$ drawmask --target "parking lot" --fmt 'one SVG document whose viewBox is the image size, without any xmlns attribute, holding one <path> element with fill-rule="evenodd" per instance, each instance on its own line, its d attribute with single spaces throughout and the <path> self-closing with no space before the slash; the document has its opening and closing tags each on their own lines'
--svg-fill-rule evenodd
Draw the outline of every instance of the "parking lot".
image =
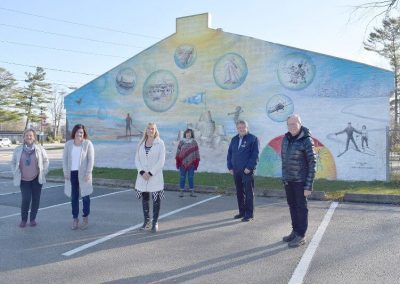
<svg viewBox="0 0 400 284">
<path fill-rule="evenodd" d="M 290 217 L 285 199 L 267 198 L 256 198 L 255 220 L 246 224 L 232 218 L 237 213 L 235 196 L 225 196 L 200 194 L 196 197 L 179 198 L 177 192 L 167 192 L 161 207 L 160 231 L 155 234 L 137 231 L 142 222 L 141 203 L 130 189 L 113 189 L 96 187 L 92 199 L 92 211 L 90 217 L 90 227 L 86 230 L 71 231 L 70 226 L 72 221 L 70 204 L 63 194 L 63 185 L 48 183 L 42 193 L 41 207 L 37 217 L 38 227 L 18 228 L 20 198 L 19 189 L 12 187 L 10 179 L 0 179 L 0 247 L 1 251 L 0 266 L 0 283 L 9 283 L 213 283 L 398 283 L 400 272 L 398 268 L 400 247 L 399 206 L 392 206 L 338 203 L 315 201 L 309 202 L 310 215 L 307 245 L 296 249 L 290 249 L 281 240 L 282 236 L 290 232 Z"/>
</svg>

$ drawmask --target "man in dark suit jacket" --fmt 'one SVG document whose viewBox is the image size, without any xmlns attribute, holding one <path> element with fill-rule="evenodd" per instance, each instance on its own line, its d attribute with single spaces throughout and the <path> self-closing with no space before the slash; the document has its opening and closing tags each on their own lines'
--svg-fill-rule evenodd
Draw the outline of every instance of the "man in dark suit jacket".
<svg viewBox="0 0 400 284">
<path fill-rule="evenodd" d="M 259 148 L 259 139 L 254 135 L 249 133 L 248 128 L 248 122 L 239 119 L 236 124 L 238 134 L 232 138 L 228 151 L 227 158 L 227 166 L 231 174 L 233 175 L 236 188 L 239 213 L 233 217 L 236 219 L 242 218 L 243 222 L 251 221 L 254 217 L 254 173 L 258 162 Z"/>
</svg>

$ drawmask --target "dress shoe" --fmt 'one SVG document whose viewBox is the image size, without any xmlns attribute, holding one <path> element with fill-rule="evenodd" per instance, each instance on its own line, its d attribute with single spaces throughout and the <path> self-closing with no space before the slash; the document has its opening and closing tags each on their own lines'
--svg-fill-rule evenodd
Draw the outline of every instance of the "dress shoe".
<svg viewBox="0 0 400 284">
<path fill-rule="evenodd" d="M 296 234 L 295 238 L 287 244 L 291 248 L 295 248 L 305 244 L 306 242 L 305 237 L 303 237 L 299 235 Z"/>
<path fill-rule="evenodd" d="M 25 228 L 26 227 L 26 223 L 28 222 L 24 221 L 21 221 L 19 225 L 20 228 Z"/>
<path fill-rule="evenodd" d="M 154 233 L 158 232 L 158 223 L 153 223 L 151 230 L 152 233 Z"/>
<path fill-rule="evenodd" d="M 37 222 L 35 220 L 31 220 L 30 222 L 30 226 L 33 227 L 37 226 Z"/>
<path fill-rule="evenodd" d="M 249 217 L 244 217 L 244 219 L 243 217 L 241 221 L 244 222 L 249 222 L 253 220 L 254 219 L 250 217 L 248 218 Z"/>
<path fill-rule="evenodd" d="M 292 241 L 295 237 L 296 235 L 294 231 L 292 229 L 292 231 L 289 235 L 285 236 L 282 238 L 283 242 L 288 242 Z"/>
<path fill-rule="evenodd" d="M 243 215 L 239 214 L 238 214 L 234 216 L 234 219 L 240 219 L 244 217 Z"/>
</svg>

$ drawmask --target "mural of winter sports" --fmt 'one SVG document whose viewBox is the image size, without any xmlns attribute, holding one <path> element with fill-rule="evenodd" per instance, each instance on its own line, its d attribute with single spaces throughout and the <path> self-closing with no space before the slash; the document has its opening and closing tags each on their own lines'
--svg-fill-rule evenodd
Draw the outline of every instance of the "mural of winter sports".
<svg viewBox="0 0 400 284">
<path fill-rule="evenodd" d="M 392 72 L 363 64 L 231 33 L 209 27 L 209 14 L 201 14 L 177 19 L 176 33 L 162 40 L 67 96 L 65 100 L 68 132 L 77 122 L 87 126 L 90 139 L 94 142 L 96 153 L 96 166 L 128 168 L 134 168 L 135 149 L 148 122 L 155 122 L 166 145 L 166 169 L 175 169 L 175 155 L 178 142 L 187 127 L 194 129 L 195 137 L 199 144 L 201 157 L 199 171 L 226 172 L 226 155 L 230 140 L 236 133 L 235 123 L 239 118 L 249 122 L 250 131 L 260 138 L 260 160 L 256 175 L 280 177 L 281 173 L 280 147 L 283 135 L 287 131 L 286 120 L 289 114 L 300 114 L 303 124 L 311 130 L 317 153 L 317 178 L 349 180 L 386 180 L 386 128 L 389 124 L 389 97 L 394 88 Z"/>
</svg>

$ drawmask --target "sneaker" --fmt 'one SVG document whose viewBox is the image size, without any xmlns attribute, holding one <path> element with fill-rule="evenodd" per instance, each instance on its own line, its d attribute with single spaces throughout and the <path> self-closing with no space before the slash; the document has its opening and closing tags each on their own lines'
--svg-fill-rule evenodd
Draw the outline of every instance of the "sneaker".
<svg viewBox="0 0 400 284">
<path fill-rule="evenodd" d="M 238 214 L 234 216 L 234 219 L 240 219 L 244 217 L 243 215 L 239 214 Z"/>
<path fill-rule="evenodd" d="M 292 231 L 289 235 L 285 236 L 282 238 L 283 242 L 288 242 L 292 241 L 295 237 L 296 235 L 294 231 L 292 229 Z"/>
<path fill-rule="evenodd" d="M 73 219 L 73 223 L 71 229 L 74 230 L 78 229 L 79 219 L 77 218 L 75 219 Z"/>
<path fill-rule="evenodd" d="M 82 230 L 83 230 L 87 229 L 89 224 L 88 223 L 88 217 L 83 217 L 83 221 L 81 226 L 78 227 Z"/>
<path fill-rule="evenodd" d="M 305 244 L 306 242 L 305 237 L 303 237 L 299 235 L 296 234 L 294 239 L 288 243 L 288 247 L 293 248 L 295 248 Z"/>
<path fill-rule="evenodd" d="M 37 222 L 35 220 L 31 220 L 33 221 L 30 221 L 30 226 L 33 227 L 37 226 Z"/>
<path fill-rule="evenodd" d="M 197 197 L 197 195 L 192 191 L 191 190 L 190 196 L 193 197 Z"/>
<path fill-rule="evenodd" d="M 251 217 L 247 218 L 249 217 L 245 217 L 240 221 L 245 222 L 249 222 L 253 220 L 253 218 Z"/>
<path fill-rule="evenodd" d="M 26 227 L 26 223 L 28 222 L 24 221 L 21 221 L 19 225 L 20 228 L 25 228 Z"/>
<path fill-rule="evenodd" d="M 184 193 L 183 190 L 180 190 L 179 198 L 180 197 L 184 197 Z"/>
</svg>

